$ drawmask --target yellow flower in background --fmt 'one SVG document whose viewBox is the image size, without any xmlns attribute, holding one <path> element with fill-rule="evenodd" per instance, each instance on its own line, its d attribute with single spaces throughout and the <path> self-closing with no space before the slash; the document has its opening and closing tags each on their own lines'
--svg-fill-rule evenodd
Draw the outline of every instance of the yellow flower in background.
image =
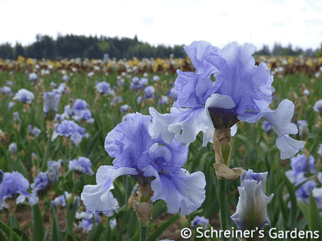
<svg viewBox="0 0 322 241">
<path fill-rule="evenodd" d="M 30 58 L 27 58 L 26 64 L 28 65 L 32 65 L 35 64 L 35 61 Z"/>
<path fill-rule="evenodd" d="M 318 59 L 318 63 L 321 64 L 322 64 L 322 57 L 319 57 Z"/>
<path fill-rule="evenodd" d="M 56 61 L 55 64 L 56 67 L 62 67 L 62 64 L 58 61 Z"/>
<path fill-rule="evenodd" d="M 110 67 L 111 65 L 110 61 L 109 63 L 108 61 L 107 66 Z"/>
<path fill-rule="evenodd" d="M 135 58 L 132 62 L 133 64 L 134 65 L 139 66 L 139 60 Z"/>
<path fill-rule="evenodd" d="M 25 57 L 19 55 L 17 59 L 17 62 L 18 64 L 24 62 L 25 61 Z"/>
<path fill-rule="evenodd" d="M 293 64 L 294 62 L 294 57 L 292 55 L 288 60 L 289 65 L 290 64 Z"/>
<path fill-rule="evenodd" d="M 190 56 L 186 56 L 186 62 L 191 63 L 191 61 L 189 57 Z"/>
<path fill-rule="evenodd" d="M 267 66 L 269 68 L 273 67 L 272 66 L 271 63 L 268 63 Z"/>
<path fill-rule="evenodd" d="M 313 60 L 311 59 L 307 61 L 306 60 L 306 64 L 310 67 L 313 67 Z"/>
</svg>

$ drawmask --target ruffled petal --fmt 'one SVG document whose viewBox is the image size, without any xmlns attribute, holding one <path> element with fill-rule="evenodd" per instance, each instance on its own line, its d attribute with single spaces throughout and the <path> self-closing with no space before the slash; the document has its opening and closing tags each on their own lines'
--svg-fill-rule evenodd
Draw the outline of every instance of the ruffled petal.
<svg viewBox="0 0 322 241">
<path fill-rule="evenodd" d="M 175 82 L 175 93 L 177 96 L 176 106 L 180 107 L 193 107 L 193 106 L 205 104 L 207 91 L 212 88 L 213 84 L 211 80 L 209 75 L 202 74 L 198 74 L 191 72 L 182 72 L 181 70 L 177 70 L 178 77 Z"/>
<path fill-rule="evenodd" d="M 276 144 L 277 148 L 281 151 L 281 159 L 285 159 L 293 157 L 299 150 L 303 149 L 304 145 L 305 145 L 305 141 L 300 141 L 292 139 L 289 135 L 282 135 L 284 136 L 279 136 L 276 140 Z"/>
<path fill-rule="evenodd" d="M 150 198 L 154 202 L 160 199 L 164 200 L 167 204 L 169 214 L 170 213 L 178 213 L 181 208 L 181 215 L 187 215 L 199 208 L 205 199 L 205 191 L 204 189 L 206 184 L 205 177 L 203 173 L 199 171 L 191 174 L 183 168 L 178 172 L 172 175 L 168 175 L 158 174 L 152 166 L 147 166 L 144 170 L 145 175 L 149 176 L 153 176 L 156 178 L 151 183 L 151 187 L 155 194 Z"/>
<path fill-rule="evenodd" d="M 173 123 L 169 124 L 168 128 L 169 132 L 175 133 L 175 139 L 184 143 L 191 143 L 195 141 L 197 136 L 199 132 L 207 133 L 210 131 L 214 131 L 215 129 L 212 122 L 207 110 L 203 107 L 192 109 L 179 109 L 172 107 L 170 113 L 177 117 Z M 208 142 L 212 142 L 212 140 L 208 140 Z M 207 140 L 202 141 L 205 143 Z M 180 133 L 182 129 L 182 135 Z M 209 137 L 210 135 L 205 134 Z"/>
<path fill-rule="evenodd" d="M 239 200 L 237 206 L 236 213 L 231 216 L 231 218 L 236 224 L 239 230 L 255 230 L 257 226 L 258 228 L 263 229 L 265 225 L 269 225 L 270 223 L 267 213 L 267 206 L 275 194 L 271 194 L 268 198 L 263 192 L 262 183 L 255 180 L 243 180 L 241 187 L 237 187 L 240 195 Z"/>
<path fill-rule="evenodd" d="M 146 146 L 151 137 L 148 132 L 148 126 L 151 121 L 151 117 L 137 113 L 135 114 L 130 114 L 127 116 L 127 120 L 117 125 L 112 131 L 107 134 L 105 141 L 105 149 L 111 157 L 116 157 L 113 162 L 114 166 L 119 167 L 135 167 L 137 164 L 137 162 L 147 147 Z"/>
<path fill-rule="evenodd" d="M 114 187 L 113 183 L 116 178 L 123 175 L 137 175 L 139 174 L 137 170 L 133 168 L 124 167 L 118 168 L 111 166 L 101 166 L 98 170 L 96 175 L 96 179 L 97 185 L 85 185 L 83 191 L 81 195 L 81 199 L 83 200 L 84 204 L 87 208 L 92 211 L 107 211 L 115 208 L 115 199 L 110 191 Z"/>
<path fill-rule="evenodd" d="M 298 130 L 295 124 L 291 122 L 294 112 L 294 104 L 290 101 L 286 99 L 282 101 L 277 109 L 273 111 L 268 111 L 264 114 L 262 118 L 268 121 L 272 125 L 278 136 L 276 140 L 276 144 L 279 150 L 281 150 L 281 158 L 284 159 L 293 157 L 298 151 L 304 147 L 305 143 L 304 141 L 298 141 L 291 138 L 288 134 L 297 134 Z"/>
<path fill-rule="evenodd" d="M 207 61 L 205 59 L 206 56 L 210 54 L 216 54 L 216 53 L 219 49 L 219 48 L 212 46 L 211 43 L 204 41 L 195 41 L 191 43 L 191 44 L 184 47 L 185 52 L 187 53 L 192 63 L 196 70 L 197 74 L 206 72 L 208 75 L 212 72 L 217 71 L 216 67 Z"/>
</svg>

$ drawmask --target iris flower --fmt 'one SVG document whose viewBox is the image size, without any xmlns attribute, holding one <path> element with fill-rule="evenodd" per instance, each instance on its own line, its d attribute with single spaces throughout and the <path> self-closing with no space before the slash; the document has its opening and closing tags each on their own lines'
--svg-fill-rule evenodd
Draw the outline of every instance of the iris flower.
<svg viewBox="0 0 322 241">
<path fill-rule="evenodd" d="M 3 175 L 3 179 L 0 186 L 0 209 L 1 211 L 4 207 L 8 208 L 8 204 L 4 201 L 8 198 L 12 198 L 17 197 L 16 202 L 17 204 L 22 203 L 25 201 L 25 200 L 27 196 L 29 200 L 29 204 L 32 206 L 34 205 L 38 202 L 38 198 L 33 194 L 28 193 L 27 191 L 29 187 L 29 183 L 28 180 L 20 173 L 15 171 L 11 173 L 7 172 L 6 171 Z"/>
<path fill-rule="evenodd" d="M 266 183 L 267 173 L 255 173 L 251 170 L 244 173 L 241 177 L 241 185 L 238 189 L 240 195 L 239 200 L 237 206 L 236 213 L 231 216 L 231 218 L 236 224 L 239 230 L 256 230 L 256 228 L 263 229 L 265 225 L 269 225 L 270 223 L 267 213 L 267 206 L 273 197 L 273 193 L 268 197 L 265 195 L 266 191 Z"/>
<path fill-rule="evenodd" d="M 160 114 L 151 106 L 150 113 L 153 118 L 153 122 L 149 129 L 151 135 L 154 139 L 161 134 L 165 141 L 169 142 L 174 138 L 185 143 L 194 142 L 198 133 L 203 131 L 203 147 L 213 140 L 214 130 L 224 127 L 230 128 L 240 121 L 255 123 L 261 118 L 265 119 L 272 125 L 278 136 L 276 142 L 277 147 L 281 150 L 281 158 L 285 159 L 293 156 L 304 146 L 305 142 L 298 141 L 291 138 L 288 134 L 294 134 L 298 132 L 296 125 L 291 122 L 294 112 L 294 104 L 288 100 L 283 100 L 275 111 L 268 108 L 272 100 L 272 87 L 273 77 L 263 62 L 257 67 L 252 56 L 256 49 L 254 45 L 248 44 L 238 45 L 235 41 L 221 50 L 204 41 L 198 41 L 184 47 L 196 70 L 195 72 L 187 72 L 177 71 L 178 77 L 175 82 L 175 91 L 177 99 L 170 111 L 170 114 Z"/>
<path fill-rule="evenodd" d="M 19 100 L 21 102 L 29 104 L 33 102 L 32 101 L 34 98 L 34 94 L 31 92 L 25 89 L 20 89 L 16 94 L 13 99 L 14 100 Z"/>
<path fill-rule="evenodd" d="M 148 126 L 151 121 L 151 117 L 137 113 L 128 115 L 126 121 L 119 124 L 108 134 L 105 140 L 105 149 L 111 157 L 115 157 L 113 162 L 113 166 L 101 166 L 98 170 L 96 176 L 97 185 L 86 185 L 81 196 L 84 203 L 87 208 L 93 211 L 104 211 L 110 207 L 109 198 L 111 191 L 114 187 L 113 183 L 116 178 L 123 175 L 130 175 L 136 179 L 142 186 L 150 185 L 154 193 L 151 198 L 153 202 L 160 199 L 164 200 L 167 204 L 169 213 L 177 213 L 181 208 L 181 214 L 186 216 L 200 207 L 205 198 L 205 178 L 203 172 L 196 172 L 191 174 L 182 167 L 186 161 L 188 153 L 188 147 L 174 140 L 168 144 L 159 137 L 153 140 L 148 131 Z"/>
</svg>

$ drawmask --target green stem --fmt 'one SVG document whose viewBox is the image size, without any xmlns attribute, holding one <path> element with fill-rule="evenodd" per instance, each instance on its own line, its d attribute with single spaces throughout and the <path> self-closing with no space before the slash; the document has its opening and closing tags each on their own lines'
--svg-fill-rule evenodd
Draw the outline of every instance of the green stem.
<svg viewBox="0 0 322 241">
<path fill-rule="evenodd" d="M 227 209 L 226 190 L 226 180 L 224 179 L 218 179 L 219 189 L 219 199 L 220 217 L 220 229 L 224 231 L 229 230 L 227 215 Z M 223 237 L 222 236 L 222 241 L 228 240 L 227 238 Z"/>
<path fill-rule="evenodd" d="M 148 226 L 148 222 L 145 221 L 140 219 L 139 222 L 140 220 L 140 241 L 145 241 L 147 240 Z"/>
</svg>

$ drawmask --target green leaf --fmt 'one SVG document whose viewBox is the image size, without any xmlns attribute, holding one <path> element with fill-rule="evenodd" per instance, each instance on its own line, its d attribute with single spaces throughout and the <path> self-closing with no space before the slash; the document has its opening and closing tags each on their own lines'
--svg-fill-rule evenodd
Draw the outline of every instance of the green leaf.
<svg viewBox="0 0 322 241">
<path fill-rule="evenodd" d="M 290 182 L 288 178 L 285 174 L 284 172 L 281 172 L 283 176 L 284 180 L 284 184 L 285 183 L 288 190 L 290 196 L 291 208 L 289 218 L 289 229 L 292 230 L 295 228 L 296 217 L 297 213 L 297 200 L 294 188 L 294 185 Z"/>
<path fill-rule="evenodd" d="M 310 219 L 309 214 L 309 207 L 306 203 L 302 201 L 299 201 L 297 202 L 299 207 L 302 212 L 304 217 L 307 222 L 308 224 Z"/>
<path fill-rule="evenodd" d="M 312 192 L 310 192 L 309 203 L 309 226 L 310 230 L 314 232 L 315 231 L 319 231 L 320 234 L 322 234 L 322 219 L 321 219 L 319 211 L 317 207 L 315 199 L 312 194 Z"/>
<path fill-rule="evenodd" d="M 161 224 L 160 227 L 155 230 L 147 240 L 148 241 L 154 241 L 158 239 L 161 235 L 169 226 L 180 218 L 180 214 L 176 214 L 174 215 L 166 221 Z"/>
<path fill-rule="evenodd" d="M 72 210 L 69 212 L 67 212 L 67 229 L 69 234 L 72 234 L 72 230 L 75 218 L 76 212 L 78 208 L 78 199 L 75 199 L 71 201 L 73 202 L 68 206 L 70 209 L 71 204 L 72 206 Z"/>
<path fill-rule="evenodd" d="M 22 239 L 9 227 L 1 221 L 0 222 L 0 227 L 6 234 L 7 232 L 8 237 L 10 234 L 10 239 L 12 239 L 14 241 L 22 241 Z"/>
<path fill-rule="evenodd" d="M 33 228 L 34 226 L 33 233 L 33 237 L 32 235 L 33 241 L 43 241 L 44 239 L 45 234 L 43 220 L 40 209 L 38 203 L 32 206 L 32 214 Z"/>
<path fill-rule="evenodd" d="M 50 241 L 61 241 L 62 239 L 62 237 L 60 229 L 56 216 L 56 212 L 55 207 L 51 207 L 51 211 L 53 218 L 53 224 L 52 228 L 51 233 Z"/>
<path fill-rule="evenodd" d="M 87 241 L 97 241 L 95 240 L 99 239 L 103 232 L 103 225 L 100 221 L 95 227 L 88 238 Z"/>
</svg>

